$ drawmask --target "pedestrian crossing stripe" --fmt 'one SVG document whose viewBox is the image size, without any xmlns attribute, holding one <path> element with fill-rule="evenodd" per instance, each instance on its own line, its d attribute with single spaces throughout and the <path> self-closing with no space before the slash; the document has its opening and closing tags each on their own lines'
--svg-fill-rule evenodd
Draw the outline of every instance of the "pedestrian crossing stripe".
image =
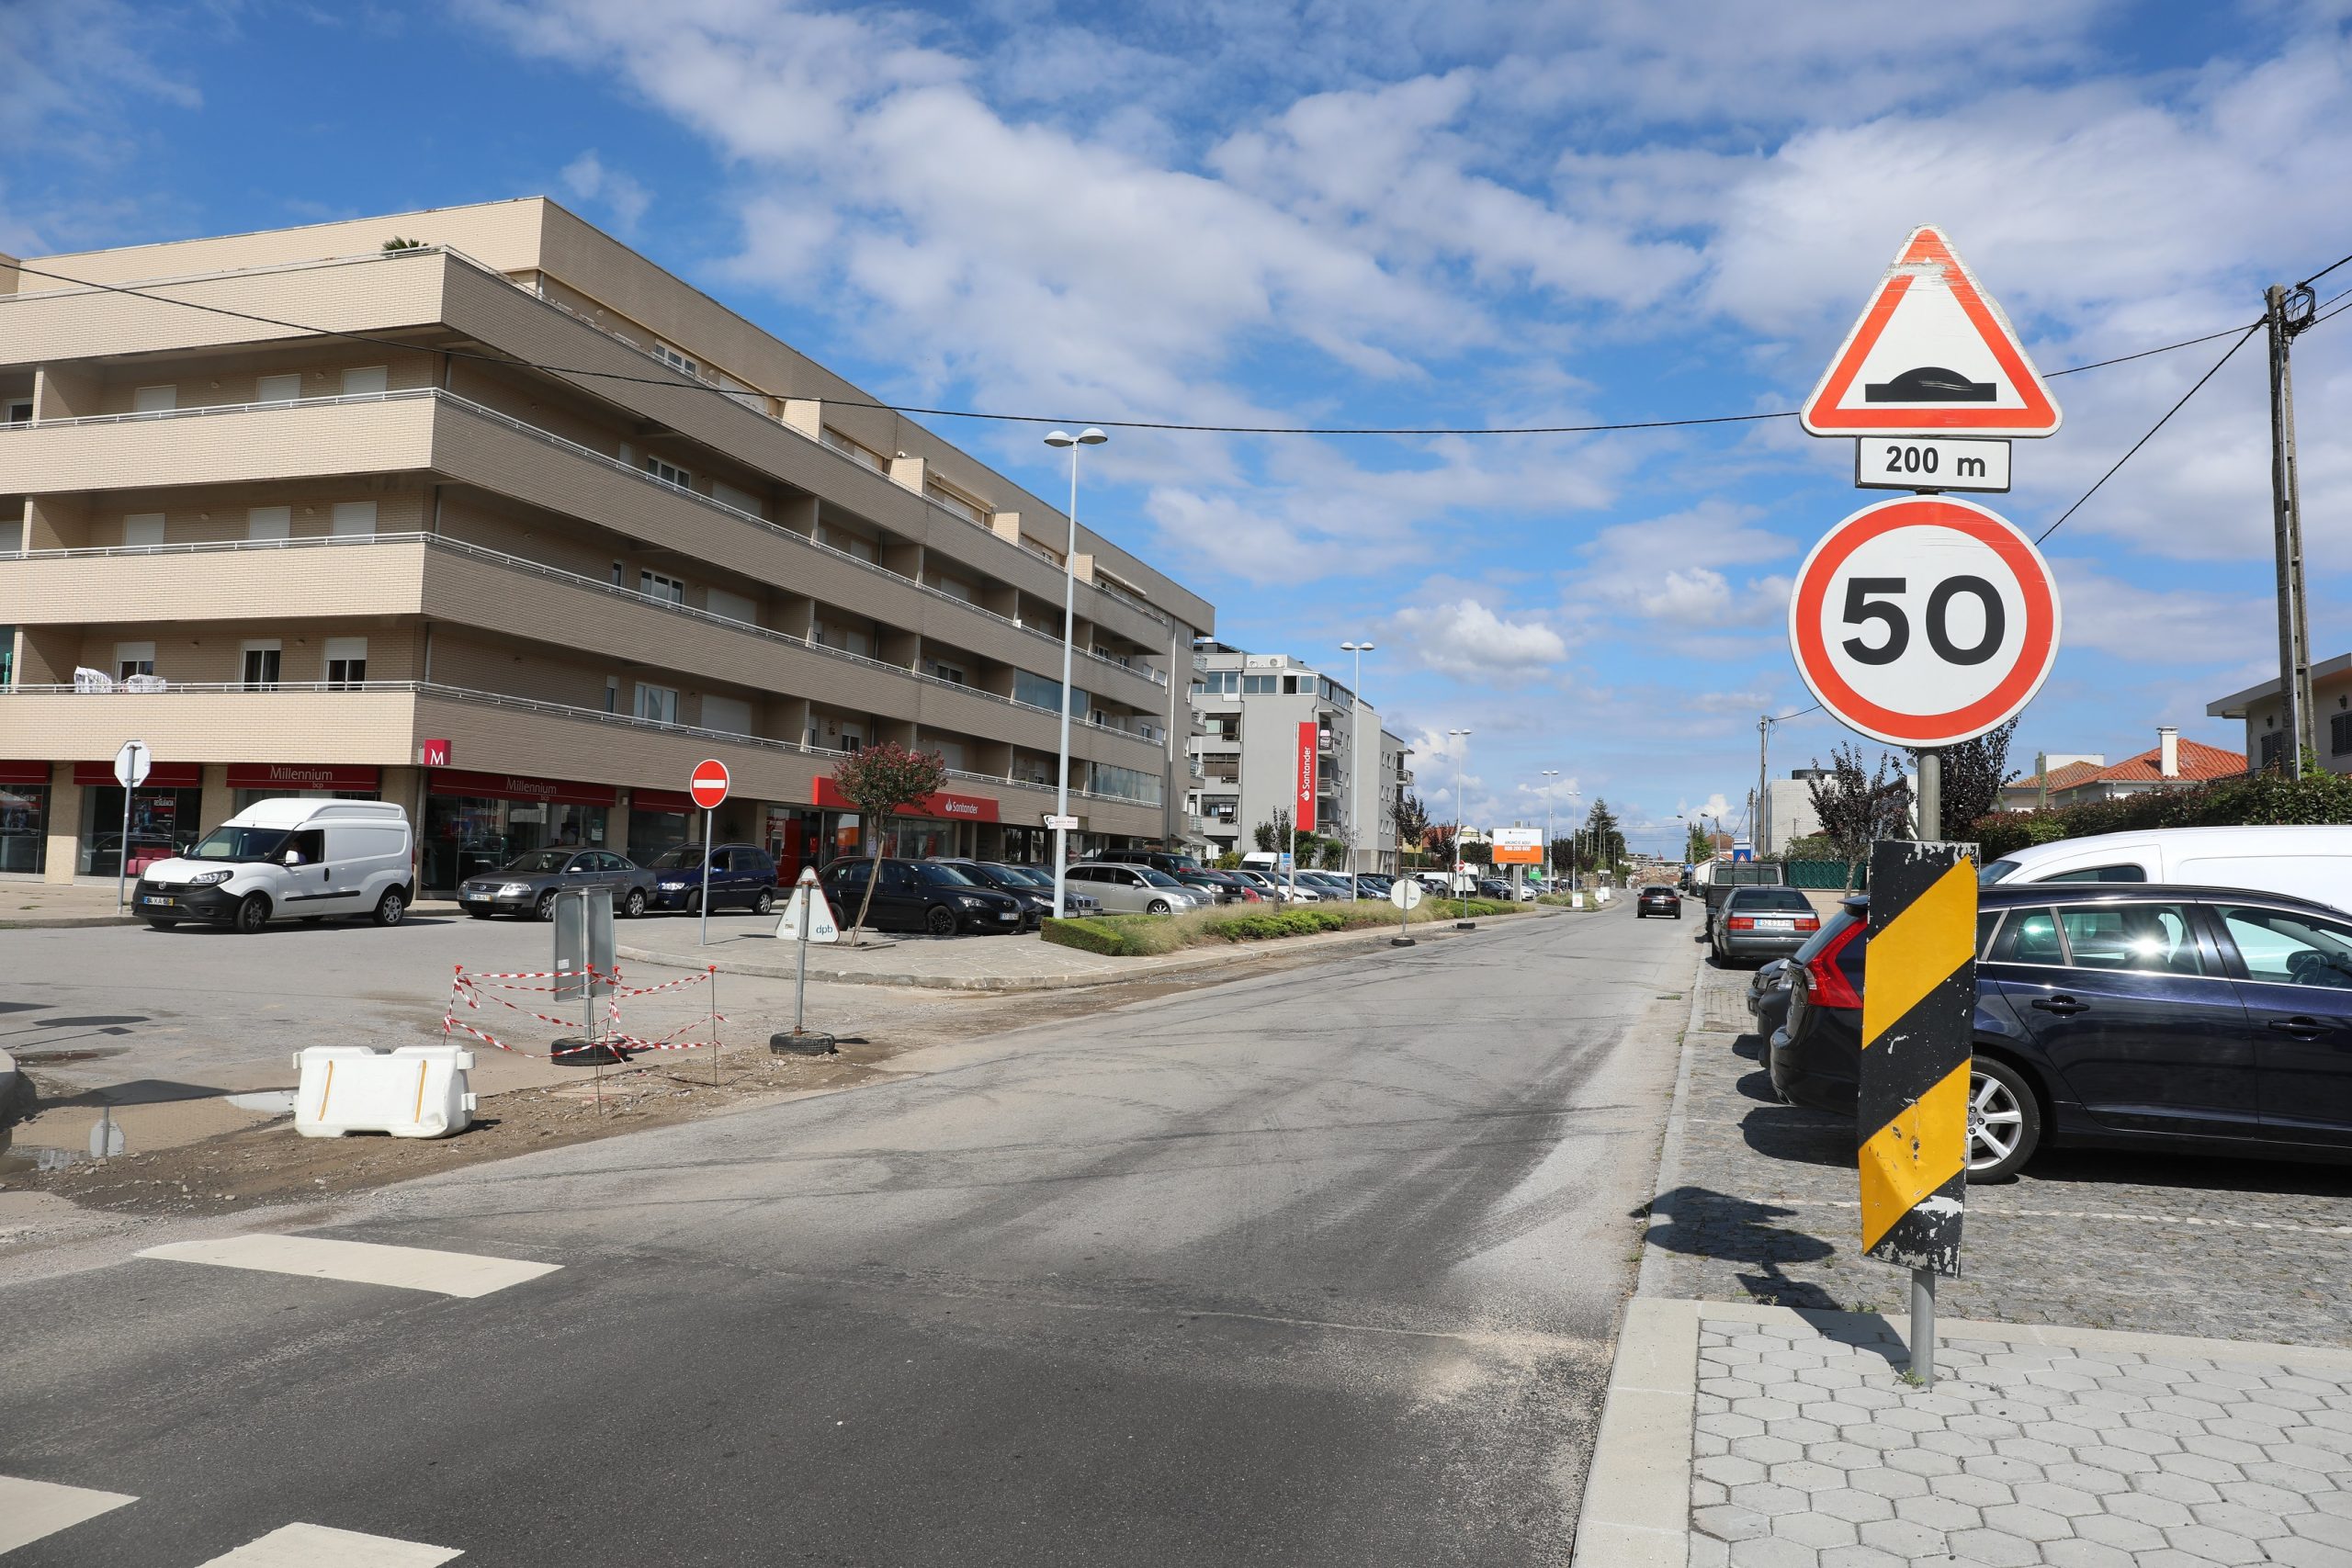
<svg viewBox="0 0 2352 1568">
<path fill-rule="evenodd" d="M 1884 841 L 1874 847 L 1857 1109 L 1862 1245 L 1868 1255 L 1890 1263 L 1956 1276 L 1964 1195 L 1975 979 L 1976 877 L 1973 861 L 1957 845 Z"/>
<path fill-rule="evenodd" d="M 478 1298 L 557 1270 L 561 1265 L 460 1253 L 307 1236 L 257 1234 L 160 1246 L 141 1250 L 137 1257 L 431 1292 L 461 1298 Z"/>
<path fill-rule="evenodd" d="M 5 1554 L 138 1500 L 136 1496 L 0 1474 L 0 1554 Z"/>
<path fill-rule="evenodd" d="M 463 1555 L 463 1551 L 303 1523 L 287 1525 L 227 1553 L 209 1560 L 198 1568 L 435 1568 Z"/>
</svg>

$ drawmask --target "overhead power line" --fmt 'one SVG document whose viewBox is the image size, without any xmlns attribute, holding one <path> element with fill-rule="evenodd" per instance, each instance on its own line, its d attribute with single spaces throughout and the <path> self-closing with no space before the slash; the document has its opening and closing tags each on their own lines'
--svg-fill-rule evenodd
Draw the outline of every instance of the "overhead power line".
<svg viewBox="0 0 2352 1568">
<path fill-rule="evenodd" d="M 1044 415 L 835 399 L 826 400 L 835 406 L 917 416 L 1042 425 L 1085 424 L 1119 429 L 1231 434 L 1386 437 L 1535 435 L 1597 434 L 1770 422 L 1797 417 L 1794 410 L 1557 425 L 1398 427 L 1226 424 Z M 303 333 L 400 349 L 418 348 L 413 341 L 317 326 L 128 286 L 82 279 L 18 262 L 15 269 L 26 275 Z M 630 384 L 697 389 L 731 400 L 738 394 L 681 373 L 640 375 L 541 363 L 509 355 L 451 349 L 440 351 L 453 357 L 555 375 Z M 2052 372 L 2052 377 L 2072 375 L 2199 344 L 2240 330 L 2233 328 Z"/>
</svg>

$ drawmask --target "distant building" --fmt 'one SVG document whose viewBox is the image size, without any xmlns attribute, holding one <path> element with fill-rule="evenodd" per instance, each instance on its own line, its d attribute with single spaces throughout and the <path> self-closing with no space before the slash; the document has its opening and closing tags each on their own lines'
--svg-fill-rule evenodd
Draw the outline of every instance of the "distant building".
<svg viewBox="0 0 2352 1568">
<path fill-rule="evenodd" d="M 2352 773 L 2352 652 L 2314 664 L 2311 672 L 2318 716 L 2318 749 L 2322 766 L 2336 773 Z M 2211 716 L 2244 720 L 2247 755 L 2257 768 L 2267 769 L 2280 761 L 2285 742 L 2280 681 L 2274 679 L 2208 704 L 2206 711 Z"/>
<path fill-rule="evenodd" d="M 2016 810 L 2034 809 L 2051 804 L 2049 795 L 2087 782 L 2108 764 L 2104 753 L 2060 753 L 2045 752 L 2037 754 L 2033 772 L 2002 787 L 2001 808 Z"/>
<path fill-rule="evenodd" d="M 2246 755 L 2180 738 L 2175 726 L 2161 726 L 2157 746 L 2109 766 L 2098 755 L 2075 755 L 2061 760 L 2044 753 L 2035 775 L 2007 787 L 2002 796 L 2006 808 L 2060 807 L 2172 789 L 2190 788 L 2246 773 Z"/>
</svg>

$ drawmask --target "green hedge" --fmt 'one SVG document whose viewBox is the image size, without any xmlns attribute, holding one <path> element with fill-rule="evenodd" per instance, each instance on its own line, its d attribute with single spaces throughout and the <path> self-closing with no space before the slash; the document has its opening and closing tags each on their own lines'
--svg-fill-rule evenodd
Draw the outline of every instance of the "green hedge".
<svg viewBox="0 0 2352 1568">
<path fill-rule="evenodd" d="M 2352 824 L 2352 776 L 2309 770 L 2300 782 L 2273 772 L 2188 789 L 2162 790 L 2058 808 L 1994 813 L 1979 819 L 1963 837 L 1975 839 L 1988 861 L 2030 845 L 2104 833 L 2198 826 L 2307 824 Z"/>
<path fill-rule="evenodd" d="M 1345 930 L 1398 925 L 1399 914 L 1383 900 L 1278 908 L 1237 909 L 1230 906 L 1172 916 L 1125 915 L 1045 921 L 1041 933 L 1046 942 L 1112 956 L 1148 956 L 1216 942 L 1261 942 Z M 1412 924 L 1464 918 L 1494 918 L 1521 912 L 1524 907 L 1474 899 L 1464 904 L 1450 899 L 1426 900 L 1407 918 Z"/>
</svg>

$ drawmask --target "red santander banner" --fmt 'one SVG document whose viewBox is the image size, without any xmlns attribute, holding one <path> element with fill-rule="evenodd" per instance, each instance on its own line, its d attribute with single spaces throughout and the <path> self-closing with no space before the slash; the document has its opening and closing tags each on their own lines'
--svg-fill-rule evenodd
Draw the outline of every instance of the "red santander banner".
<svg viewBox="0 0 2352 1568">
<path fill-rule="evenodd" d="M 1317 726 L 1315 721 L 1302 721 L 1298 727 L 1295 801 L 1295 822 L 1299 832 L 1313 833 L 1317 827 L 1317 800 L 1316 786 L 1318 747 Z"/>
</svg>

